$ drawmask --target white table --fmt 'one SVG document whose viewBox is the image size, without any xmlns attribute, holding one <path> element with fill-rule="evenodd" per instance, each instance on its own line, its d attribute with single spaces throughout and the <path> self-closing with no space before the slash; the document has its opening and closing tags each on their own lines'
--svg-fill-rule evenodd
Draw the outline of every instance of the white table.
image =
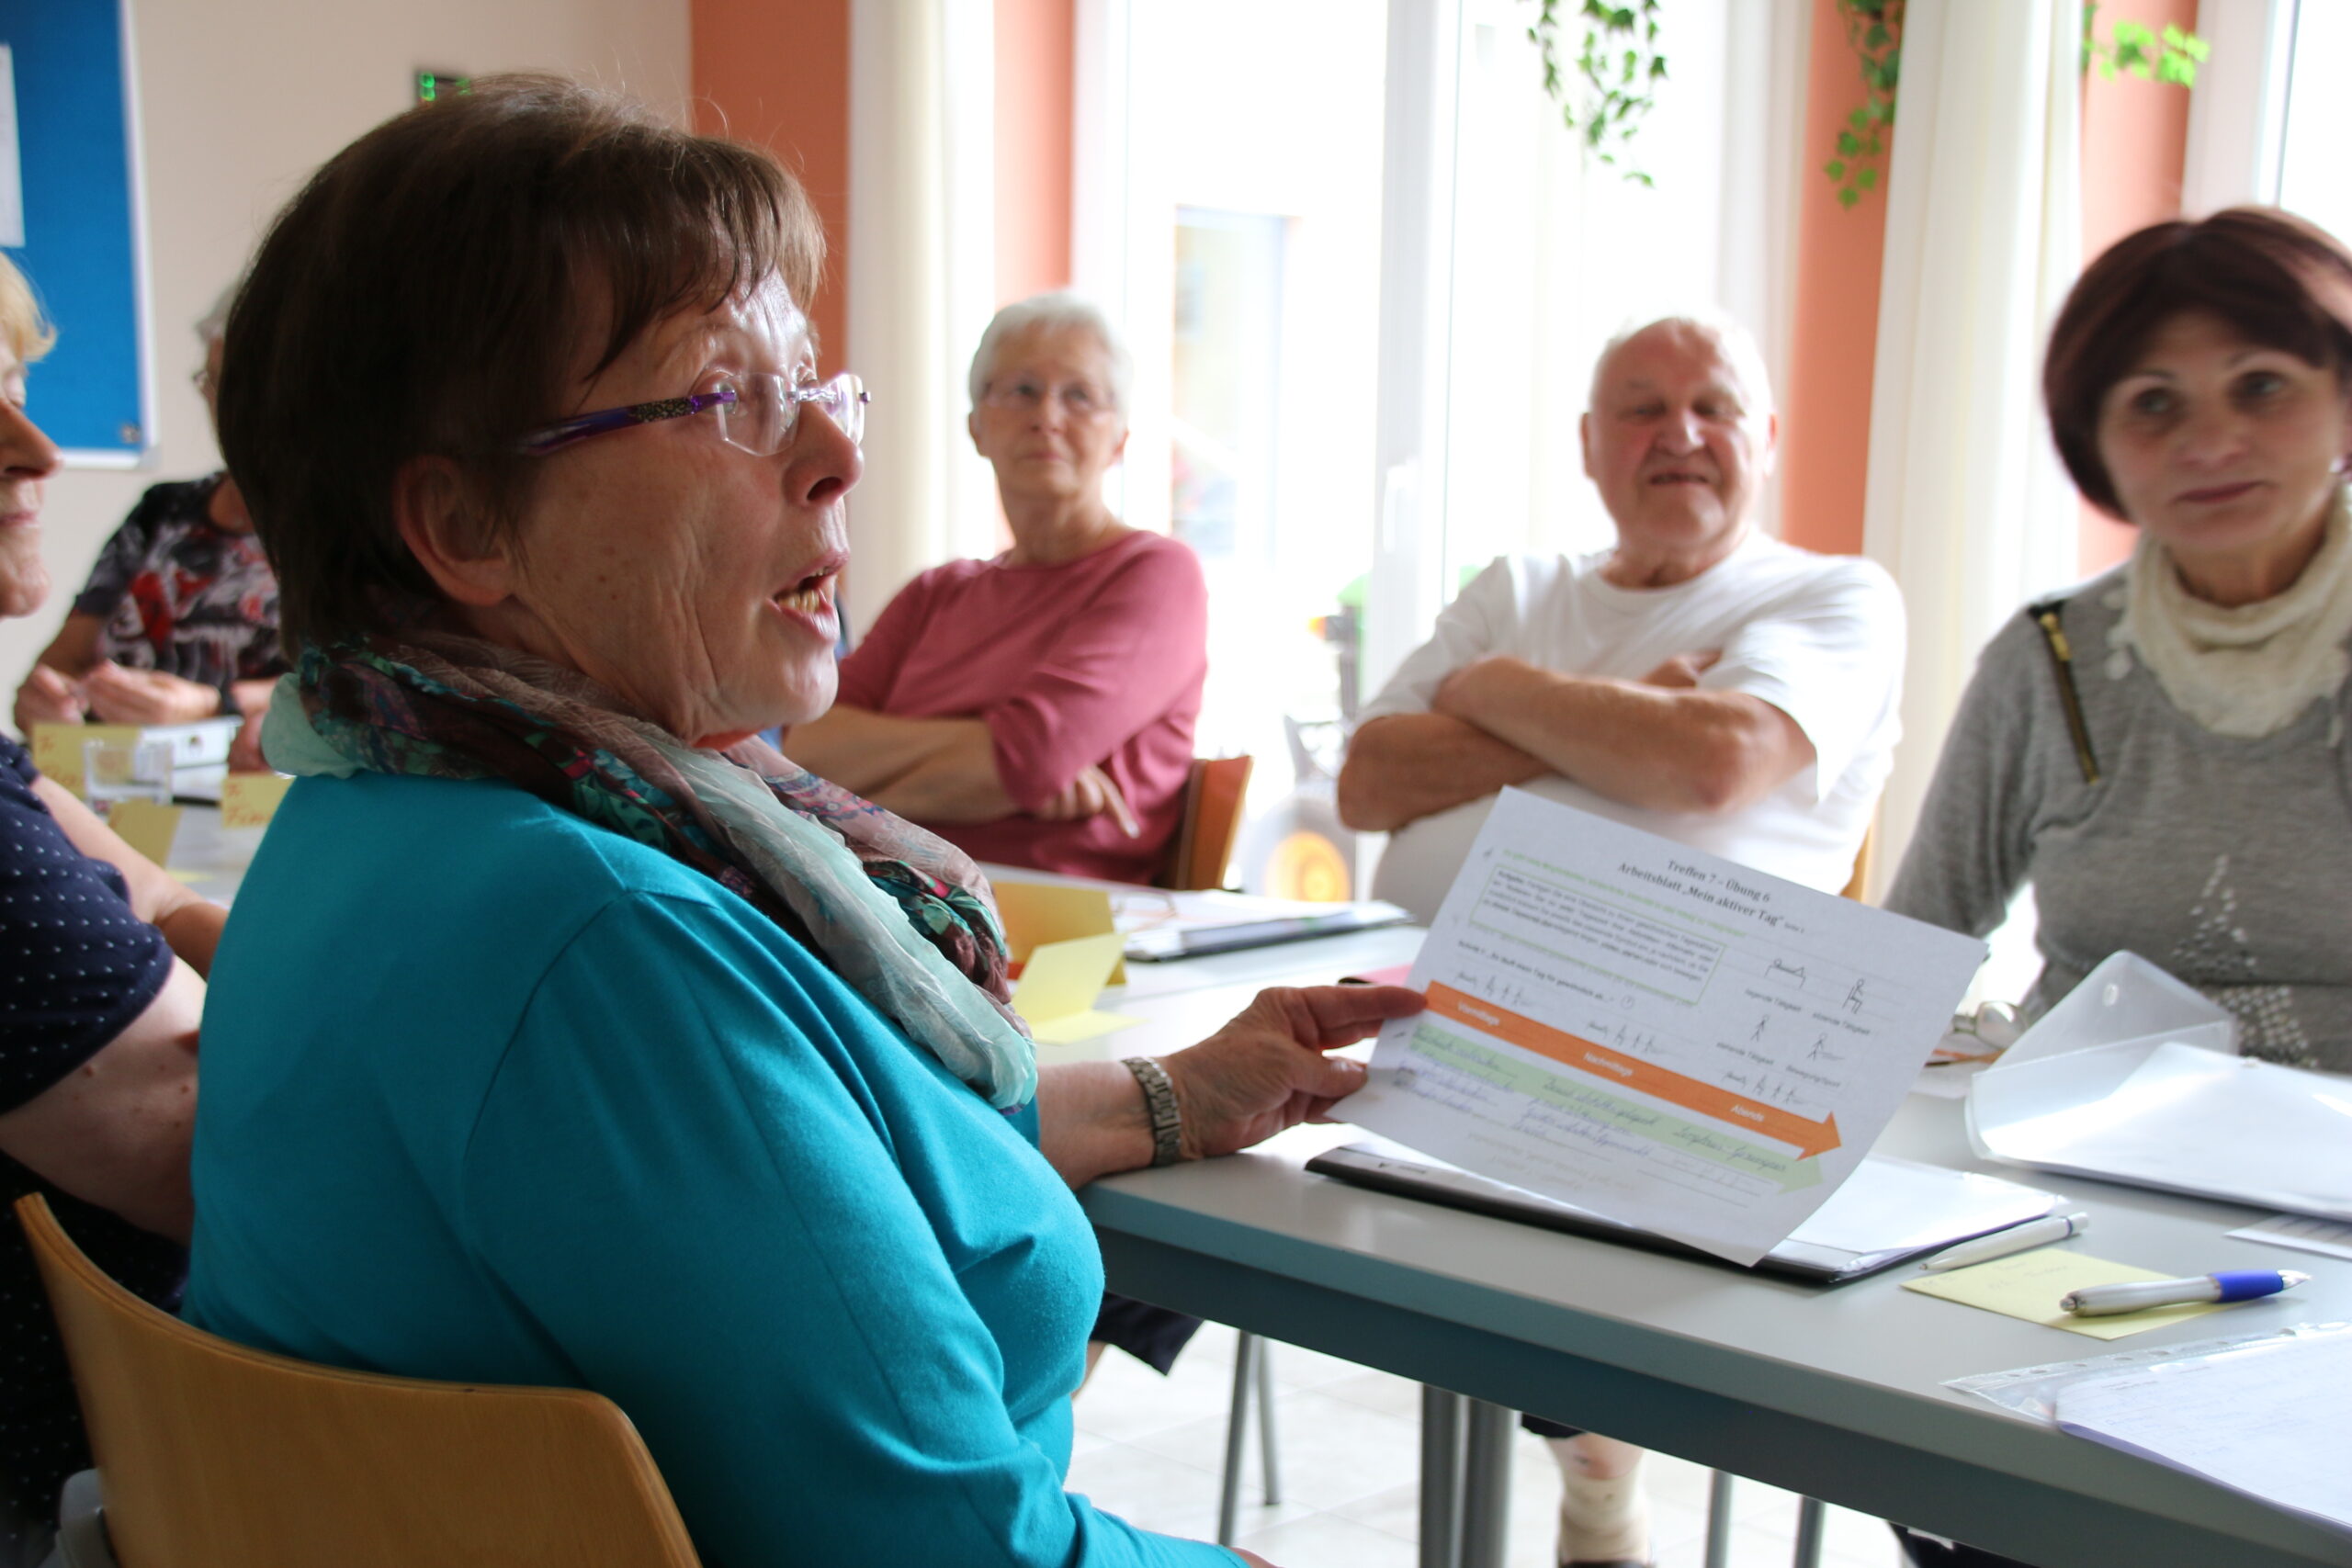
<svg viewBox="0 0 2352 1568">
<path fill-rule="evenodd" d="M 1524 1409 L 2056 1568 L 2288 1568 L 2316 1563 L 2352 1568 L 2352 1540 L 2143 1461 L 2051 1430 L 1939 1386 L 1951 1377 L 2101 1353 L 2101 1343 L 1900 1291 L 1897 1272 L 1828 1289 L 1544 1231 L 1355 1188 L 1301 1169 L 1311 1155 L 1353 1135 L 1345 1128 L 1301 1128 L 1247 1156 L 1104 1179 L 1081 1195 L 1100 1235 L 1113 1287 L 1127 1293 L 1516 1409 Z M 2094 1216 L 2088 1251 L 2179 1274 L 2285 1262 L 2314 1277 L 2296 1293 L 2133 1337 L 2131 1346 L 2191 1340 L 2281 1324 L 2352 1320 L 2352 1264 L 2222 1239 L 2255 1212 L 2079 1179 L 2026 1176 L 2075 1200 Z M 1213 1032 L 1265 985 L 1317 983 L 1410 960 L 1421 933 L 1391 929 L 1129 969 L 1129 983 L 1100 1005 L 1146 1019 L 1141 1026 L 1047 1057 L 1120 1055 L 1176 1050 Z M 261 831 L 221 829 L 217 810 L 195 806 L 186 811 L 171 861 L 208 897 L 232 897 Z M 1912 1097 L 1879 1146 L 1916 1159 L 2018 1175 L 1974 1161 L 1961 1133 L 1957 1103 Z M 1452 1507 L 1451 1472 L 1425 1477 L 1427 1495 Z"/>
<path fill-rule="evenodd" d="M 265 829 L 224 829 L 220 808 L 216 806 L 185 803 L 165 868 L 203 897 L 223 903 L 231 902 L 260 843 Z"/>
<path fill-rule="evenodd" d="M 1103 1179 L 1084 1192 L 1114 1290 L 1494 1403 L 1536 1413 L 2055 1568 L 2352 1565 L 2352 1540 L 2154 1465 L 2045 1427 L 1939 1386 L 1955 1376 L 2104 1353 L 2116 1347 L 1899 1290 L 1899 1270 L 1837 1288 L 1815 1286 L 1545 1231 L 1355 1188 L 1301 1169 L 1311 1154 L 1351 1136 L 1344 1128 L 1302 1128 L 1248 1156 Z M 2094 1216 L 2086 1251 L 2175 1273 L 2285 1264 L 2314 1277 L 2301 1291 L 2131 1337 L 2132 1348 L 2352 1317 L 2352 1264 L 2222 1238 L 2256 1212 L 2104 1183 L 1978 1165 L 1964 1143 L 1956 1102 L 1911 1097 L 1879 1147 L 1913 1158 L 2018 1176 L 2067 1195 Z M 1244 1004 L 1258 985 L 1325 979 L 1409 957 L 1419 933 L 1390 931 L 1165 965 L 1101 1004 L 1149 1021 L 1099 1045 L 1109 1055 L 1173 1049 L 1198 1038 Z M 1432 1494 L 1446 1499 L 1445 1477 L 1426 1477 Z"/>
</svg>

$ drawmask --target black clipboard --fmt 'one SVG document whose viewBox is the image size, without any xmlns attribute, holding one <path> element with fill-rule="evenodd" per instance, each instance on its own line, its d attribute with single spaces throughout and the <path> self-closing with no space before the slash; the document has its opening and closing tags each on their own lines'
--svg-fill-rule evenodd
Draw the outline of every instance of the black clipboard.
<svg viewBox="0 0 2352 1568">
<path fill-rule="evenodd" d="M 1968 1238 L 2018 1223 L 2008 1218 L 1988 1228 L 1892 1250 L 1859 1253 L 1792 1239 L 1784 1240 L 1748 1269 L 1661 1235 L 1464 1171 L 1422 1163 L 1353 1144 L 1326 1152 L 1307 1161 L 1306 1169 L 1373 1190 L 1556 1231 L 1702 1260 L 1726 1268 L 1826 1284 L 1839 1284 L 1863 1278 Z"/>
</svg>

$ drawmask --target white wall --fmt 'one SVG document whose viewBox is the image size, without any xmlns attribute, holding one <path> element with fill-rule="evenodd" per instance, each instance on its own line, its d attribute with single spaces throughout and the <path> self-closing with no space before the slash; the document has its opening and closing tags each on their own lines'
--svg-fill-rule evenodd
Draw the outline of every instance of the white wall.
<svg viewBox="0 0 2352 1568">
<path fill-rule="evenodd" d="M 198 475 L 218 465 L 218 451 L 190 375 L 199 361 L 191 326 L 235 274 L 269 220 L 315 166 L 368 128 L 409 105 L 417 67 L 478 73 L 525 68 L 561 71 L 627 90 L 683 119 L 689 89 L 689 0 L 130 0 L 130 23 L 150 259 L 150 316 L 158 400 L 150 466 L 134 473 L 69 469 L 50 481 L 44 552 L 55 583 L 49 604 L 33 617 L 0 624 L 0 677 L 8 698 L 56 627 L 105 539 L 149 483 Z M 31 412 L 40 419 L 39 367 L 30 378 Z"/>
</svg>

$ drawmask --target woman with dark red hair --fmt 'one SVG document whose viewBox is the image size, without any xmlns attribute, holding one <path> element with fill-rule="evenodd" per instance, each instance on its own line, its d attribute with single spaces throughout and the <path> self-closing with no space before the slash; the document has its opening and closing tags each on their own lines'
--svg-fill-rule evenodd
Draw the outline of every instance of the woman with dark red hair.
<svg viewBox="0 0 2352 1568">
<path fill-rule="evenodd" d="M 2352 705 L 2352 539 L 2347 539 L 2346 475 L 2352 441 L 2352 254 L 2324 231 L 2286 213 L 2248 208 L 2150 226 L 2111 247 L 2079 279 L 2052 331 L 2043 384 L 2055 444 L 2086 500 L 2139 530 L 2131 560 L 2060 598 L 2030 606 L 1992 640 L 1964 698 L 1888 908 L 1979 936 L 1999 924 L 2019 886 L 2033 886 L 2043 969 L 2026 1002 L 2029 1014 L 2047 1009 L 2112 953 L 2127 949 L 2164 966 L 2233 1013 L 2246 1055 L 2301 1066 L 2352 1072 L 2352 929 L 2341 891 L 2352 879 L 2352 772 L 2344 738 Z M 1963 1546 L 1956 1558 L 1910 1541 L 1919 1562 L 1997 1562 Z"/>
<path fill-rule="evenodd" d="M 2020 884 L 2034 886 L 2044 967 L 2029 1003 L 2045 1009 L 2112 952 L 2128 949 L 2164 965 L 2235 1013 L 2248 1054 L 2300 1066 L 2352 1071 L 2352 922 L 2331 917 L 2352 874 L 2352 798 L 2345 743 L 2352 629 L 2352 541 L 2346 538 L 2345 472 L 2352 443 L 2352 254 L 2318 229 L 2280 212 L 2241 209 L 2144 229 L 2111 248 L 2078 281 L 2053 331 L 2043 379 L 2055 442 L 2087 501 L 2140 530 L 2132 560 L 2058 600 L 2030 607 L 1989 644 L 1947 742 L 1921 822 L 1888 902 L 1900 912 L 1980 935 L 1998 924 Z"/>
</svg>

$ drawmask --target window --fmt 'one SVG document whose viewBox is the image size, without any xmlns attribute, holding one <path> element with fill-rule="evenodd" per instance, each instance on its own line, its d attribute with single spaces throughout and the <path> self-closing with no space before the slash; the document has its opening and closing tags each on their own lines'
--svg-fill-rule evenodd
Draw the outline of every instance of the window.
<svg viewBox="0 0 2352 1568">
<path fill-rule="evenodd" d="M 1200 553 L 1212 590 L 1211 671 L 1197 745 L 1203 753 L 1248 751 L 1258 760 L 1237 869 L 1252 889 L 1293 893 L 1355 885 L 1357 848 L 1329 807 L 1343 725 L 1469 575 L 1501 552 L 1601 548 L 1613 536 L 1582 470 L 1577 425 L 1595 351 L 1628 318 L 1678 307 L 1728 307 L 1775 348 L 1788 276 L 1771 171 L 1797 161 L 1770 121 L 1803 89 L 1778 40 L 1810 17 L 1803 0 L 1678 0 L 1666 20 L 1670 75 L 1634 151 L 1653 188 L 1585 160 L 1543 90 L 1524 0 L 1193 0 L 1183 6 L 1085 0 L 1080 8 L 1076 282 L 1124 321 L 1138 360 L 1132 437 L 1113 502 L 1130 524 L 1170 530 Z"/>
<path fill-rule="evenodd" d="M 1329 843 L 1340 831 L 1328 800 L 1342 712 L 1342 668 L 1351 656 L 1343 607 L 1371 568 L 1380 227 L 1385 7 L 1361 0 L 1190 0 L 1182 6 L 1107 3 L 1081 6 L 1076 286 L 1105 302 L 1126 332 L 1138 363 L 1127 458 L 1110 500 L 1129 524 L 1172 532 L 1199 554 L 1211 591 L 1211 666 L 1195 746 L 1202 754 L 1252 754 L 1250 818 L 1234 863 L 1246 886 L 1295 894 L 1348 895 L 1351 873 L 1343 856 L 1296 840 L 1304 788 L 1314 837 Z"/>
</svg>

